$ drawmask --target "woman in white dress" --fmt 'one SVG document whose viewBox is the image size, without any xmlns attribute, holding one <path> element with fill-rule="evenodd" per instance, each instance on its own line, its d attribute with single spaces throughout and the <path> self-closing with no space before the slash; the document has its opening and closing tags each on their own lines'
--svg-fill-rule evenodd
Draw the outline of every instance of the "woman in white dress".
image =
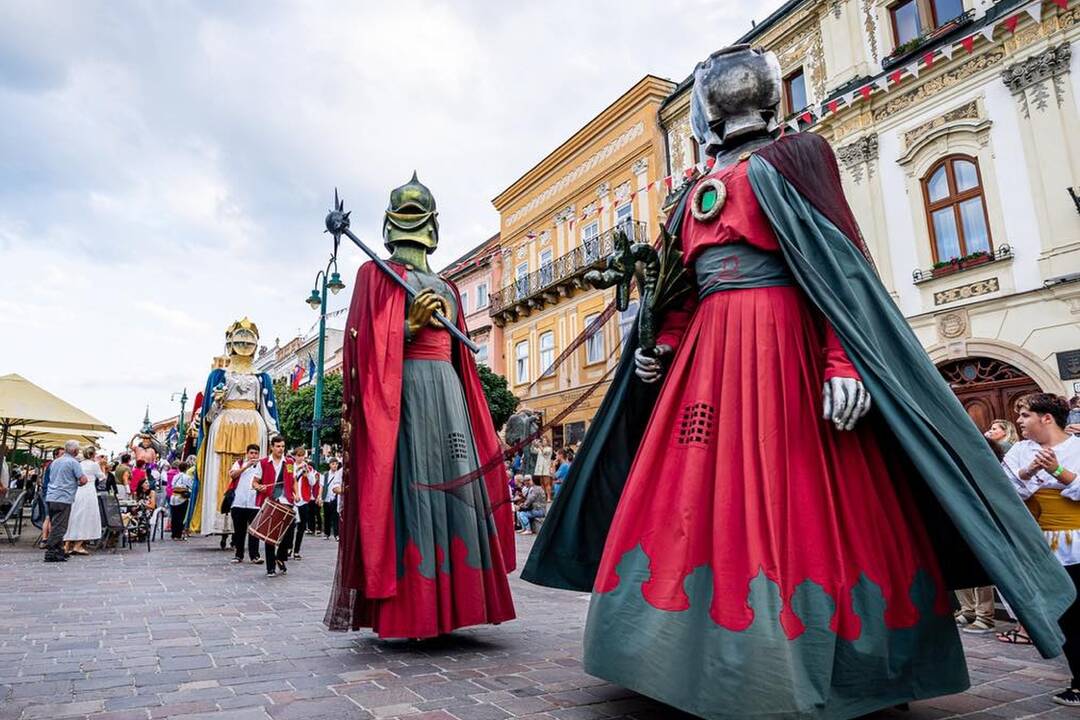
<svg viewBox="0 0 1080 720">
<path fill-rule="evenodd" d="M 86 541 L 101 539 L 102 527 L 97 492 L 97 484 L 99 480 L 104 480 L 105 476 L 95 459 L 95 448 L 91 446 L 84 450 L 84 458 L 81 462 L 83 473 L 90 481 L 78 487 L 71 509 L 67 531 L 64 537 L 65 545 L 65 552 L 77 555 L 87 555 L 91 554 L 84 548 Z"/>
</svg>

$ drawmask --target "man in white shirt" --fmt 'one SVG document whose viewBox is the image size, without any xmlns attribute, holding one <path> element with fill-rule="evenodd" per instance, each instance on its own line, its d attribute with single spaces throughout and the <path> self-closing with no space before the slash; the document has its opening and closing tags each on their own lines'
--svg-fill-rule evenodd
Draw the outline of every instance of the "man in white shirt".
<svg viewBox="0 0 1080 720">
<path fill-rule="evenodd" d="M 329 461 L 329 470 L 324 483 L 325 487 L 320 497 L 319 503 L 323 511 L 323 527 L 326 541 L 332 536 L 337 540 L 339 536 L 339 516 L 337 508 L 337 498 L 341 491 L 342 473 L 339 460 L 333 457 Z"/>
<path fill-rule="evenodd" d="M 293 450 L 293 457 L 295 461 L 295 474 L 299 487 L 299 492 L 295 501 L 298 512 L 298 520 L 292 552 L 292 560 L 303 560 L 300 552 L 304 536 L 308 530 L 314 528 L 314 516 L 317 509 L 316 502 L 319 496 L 319 473 L 307 461 L 307 450 L 302 446 Z"/>
<path fill-rule="evenodd" d="M 249 561 L 253 563 L 261 562 L 258 538 L 248 534 L 247 530 L 250 523 L 257 514 L 259 506 L 254 483 L 259 474 L 260 466 L 260 448 L 258 444 L 252 443 L 247 446 L 245 457 L 235 462 L 230 470 L 231 486 L 234 490 L 234 498 L 230 513 L 234 530 L 233 543 L 235 554 L 232 563 L 242 563 L 244 558 L 244 546 L 247 545 Z"/>
<path fill-rule="evenodd" d="M 1069 410 L 1068 403 L 1064 398 L 1049 393 L 1036 393 L 1025 397 L 1017 403 L 1019 417 L 1017 422 L 1025 439 L 1015 444 L 1006 455 L 1002 464 L 1021 496 L 1031 507 L 1050 547 L 1073 581 L 1080 596 L 1080 482 L 1076 482 L 1080 463 L 1080 437 L 1070 435 L 1064 431 Z M 1069 688 L 1053 697 L 1055 703 L 1068 706 L 1080 707 L 1080 602 L 1074 602 L 1058 621 L 1066 638 L 1063 649 L 1072 677 Z"/>
<path fill-rule="evenodd" d="M 174 478 L 172 484 L 172 492 L 169 499 L 171 536 L 173 541 L 184 541 L 184 519 L 186 515 L 191 490 L 193 483 L 192 476 L 188 473 L 189 467 L 188 463 L 182 461 L 177 464 L 178 473 Z"/>
<path fill-rule="evenodd" d="M 284 456 L 285 442 L 281 436 L 275 436 L 270 439 L 271 456 L 261 459 L 252 484 L 257 493 L 257 502 L 260 506 L 270 498 L 291 508 L 294 515 L 279 544 L 265 543 L 266 564 L 268 577 L 276 577 L 278 569 L 283 576 L 287 571 L 286 562 L 296 528 L 294 504 L 298 491 L 294 472 L 296 468 L 294 458 Z"/>
</svg>

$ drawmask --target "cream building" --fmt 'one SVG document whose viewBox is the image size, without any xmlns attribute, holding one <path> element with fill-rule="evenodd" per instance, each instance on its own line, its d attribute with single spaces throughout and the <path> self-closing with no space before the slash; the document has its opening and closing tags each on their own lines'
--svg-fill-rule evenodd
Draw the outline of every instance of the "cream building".
<svg viewBox="0 0 1080 720">
<path fill-rule="evenodd" d="M 979 3 L 972 0 L 805 0 L 789 2 L 741 40 L 776 51 L 784 73 L 784 120 L 824 135 L 835 148 L 848 197 L 884 282 L 930 355 L 981 427 L 996 417 L 1011 417 L 1014 398 L 1035 388 L 1071 396 L 1080 390 L 1080 207 L 1071 194 L 1080 194 L 1080 52 L 1080 2 Z M 688 122 L 689 82 L 682 83 L 660 113 L 669 145 L 668 172 L 677 173 L 697 160 Z"/>
<path fill-rule="evenodd" d="M 663 177 L 664 140 L 658 121 L 658 108 L 676 85 L 666 80 L 647 75 L 493 200 L 500 217 L 502 286 L 491 294 L 490 315 L 495 325 L 502 328 L 505 375 L 525 407 L 543 412 L 546 423 L 577 399 L 585 388 L 603 380 L 604 384 L 552 430 L 555 445 L 580 441 L 606 390 L 608 372 L 617 363 L 619 344 L 637 309 L 633 307 L 621 318 L 617 314 L 552 373 L 547 370 L 584 327 L 601 314 L 614 297 L 614 290 L 596 291 L 584 284 L 583 276 L 611 252 L 617 226 L 625 229 L 634 241 L 651 240 L 659 231 L 659 206 L 665 189 L 655 181 Z"/>
</svg>

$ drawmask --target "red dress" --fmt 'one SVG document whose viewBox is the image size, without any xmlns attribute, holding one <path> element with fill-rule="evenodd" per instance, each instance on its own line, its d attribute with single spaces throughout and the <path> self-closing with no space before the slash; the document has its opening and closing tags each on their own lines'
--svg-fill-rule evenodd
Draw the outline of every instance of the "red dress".
<svg viewBox="0 0 1080 720">
<path fill-rule="evenodd" d="M 832 329 L 796 285 L 719 291 L 667 314 L 657 341 L 677 348 L 629 476 L 606 543 L 595 586 L 594 612 L 603 612 L 604 595 L 620 585 L 619 565 L 629 551 L 639 549 L 649 561 L 640 592 L 649 606 L 664 611 L 686 611 L 692 603 L 684 587 L 690 575 L 704 566 L 711 570 L 712 590 L 708 614 L 715 625 L 738 633 L 750 627 L 755 618 L 748 597 L 752 580 L 761 573 L 778 587 L 782 604 L 779 621 L 788 640 L 798 638 L 805 628 L 791 601 L 798 587 L 809 579 L 836 603 L 829 626 L 842 640 L 860 638 L 861 616 L 853 610 L 853 590 L 863 576 L 879 588 L 885 601 L 884 624 L 889 629 L 913 627 L 920 617 L 910 594 L 918 572 L 928 573 L 940 590 L 939 570 L 906 485 L 889 478 L 890 469 L 865 417 L 852 431 L 841 432 L 822 418 L 822 386 L 829 377 L 859 377 Z M 681 236 L 688 268 L 706 247 L 743 241 L 768 252 L 779 252 L 779 244 L 749 185 L 746 161 L 713 174 L 723 180 L 729 194 L 718 218 L 700 223 L 687 211 Z M 936 612 L 949 613 L 946 592 L 936 592 Z"/>
</svg>

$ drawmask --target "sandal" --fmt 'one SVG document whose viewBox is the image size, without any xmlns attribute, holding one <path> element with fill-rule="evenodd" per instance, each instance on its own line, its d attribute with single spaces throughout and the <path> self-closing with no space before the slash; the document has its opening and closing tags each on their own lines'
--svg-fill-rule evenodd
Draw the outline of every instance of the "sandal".
<svg viewBox="0 0 1080 720">
<path fill-rule="evenodd" d="M 1010 630 L 1003 632 L 997 634 L 996 639 L 1000 642 L 1008 644 L 1025 645 L 1032 645 L 1032 639 L 1018 628 L 1015 628 Z"/>
</svg>

